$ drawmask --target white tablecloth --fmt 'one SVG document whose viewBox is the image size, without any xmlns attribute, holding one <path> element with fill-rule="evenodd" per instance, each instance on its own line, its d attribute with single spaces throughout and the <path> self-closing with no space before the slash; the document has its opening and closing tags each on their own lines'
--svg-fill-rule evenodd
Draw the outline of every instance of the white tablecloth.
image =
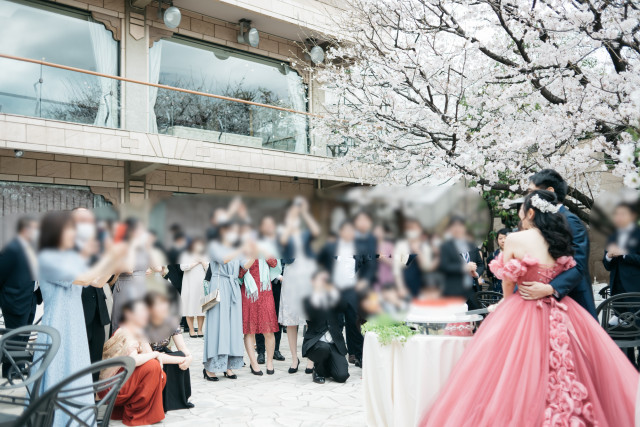
<svg viewBox="0 0 640 427">
<path fill-rule="evenodd" d="M 405 344 L 396 342 L 382 346 L 374 333 L 367 333 L 365 337 L 363 356 L 363 377 L 364 401 L 368 426 L 403 427 L 415 426 L 434 402 L 456 363 L 463 353 L 465 348 L 472 340 L 468 337 L 452 337 L 421 335 L 412 336 Z"/>
</svg>

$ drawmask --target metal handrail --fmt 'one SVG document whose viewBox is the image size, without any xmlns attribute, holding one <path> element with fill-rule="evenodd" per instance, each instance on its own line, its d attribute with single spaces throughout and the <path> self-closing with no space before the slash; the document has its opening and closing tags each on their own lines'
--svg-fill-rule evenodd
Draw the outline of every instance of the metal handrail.
<svg viewBox="0 0 640 427">
<path fill-rule="evenodd" d="M 322 116 L 312 113 L 299 111 L 283 107 L 276 106 L 235 98 L 180 88 L 166 85 L 140 81 L 124 77 L 110 75 L 93 71 L 58 64 L 45 61 L 4 54 L 0 53 L 0 58 L 15 60 L 30 63 L 71 71 L 107 78 L 130 83 L 139 84 L 147 86 L 176 91 L 194 95 L 198 95 L 217 99 L 273 109 L 295 114 L 305 115 L 311 117 L 322 118 Z"/>
</svg>

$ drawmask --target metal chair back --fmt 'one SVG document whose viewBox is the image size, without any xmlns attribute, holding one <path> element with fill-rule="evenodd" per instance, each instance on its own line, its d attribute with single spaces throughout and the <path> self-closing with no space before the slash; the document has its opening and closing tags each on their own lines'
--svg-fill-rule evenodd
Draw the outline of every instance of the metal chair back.
<svg viewBox="0 0 640 427">
<path fill-rule="evenodd" d="M 499 302 L 503 298 L 503 294 L 498 292 L 490 291 L 477 291 L 474 295 L 479 304 L 484 308 L 486 308 L 491 305 Z"/>
<path fill-rule="evenodd" d="M 135 362 L 133 358 L 124 356 L 97 362 L 65 379 L 41 395 L 39 399 L 33 402 L 13 424 L 14 426 L 37 427 L 52 425 L 56 414 L 66 414 L 69 418 L 69 425 L 90 427 L 96 425 L 103 427 L 108 426 L 110 418 L 118 393 L 135 369 Z M 85 386 L 77 386 L 72 384 L 79 379 L 112 368 L 121 368 L 116 374 L 108 378 L 102 379 Z M 100 400 L 88 405 L 78 399 L 87 395 L 91 396 L 91 402 L 94 396 L 99 396 Z"/>
<path fill-rule="evenodd" d="M 29 325 L 8 331 L 0 337 L 0 355 L 3 364 L 9 364 L 6 377 L 0 380 L 0 403 L 27 406 L 29 401 L 37 398 L 43 376 L 56 355 L 60 345 L 60 336 L 57 330 L 49 326 L 37 325 Z M 25 394 L 20 396 L 17 389 L 25 388 Z"/>
<path fill-rule="evenodd" d="M 618 346 L 622 348 L 635 347 L 640 346 L 640 292 L 634 292 L 615 295 L 602 302 L 596 309 L 601 325 Z"/>
</svg>

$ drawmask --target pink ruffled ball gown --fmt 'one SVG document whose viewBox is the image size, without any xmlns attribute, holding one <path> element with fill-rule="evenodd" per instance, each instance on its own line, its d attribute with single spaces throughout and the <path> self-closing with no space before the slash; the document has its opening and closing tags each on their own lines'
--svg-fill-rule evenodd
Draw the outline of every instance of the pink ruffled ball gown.
<svg viewBox="0 0 640 427">
<path fill-rule="evenodd" d="M 437 400 L 421 422 L 421 426 L 438 427 L 566 426 L 570 427 L 593 426 L 630 427 L 634 425 L 636 395 L 640 376 L 628 359 L 588 312 L 568 296 L 558 301 L 552 296 L 536 301 L 523 300 L 518 292 L 506 298 L 484 322 L 455 368 Z M 542 265 L 534 258 L 527 256 L 520 260 L 513 259 L 504 263 L 501 255 L 489 265 L 496 277 L 518 283 L 533 281 L 548 283 L 561 272 L 574 266 L 575 262 L 572 257 L 561 257 L 552 265 Z"/>
</svg>

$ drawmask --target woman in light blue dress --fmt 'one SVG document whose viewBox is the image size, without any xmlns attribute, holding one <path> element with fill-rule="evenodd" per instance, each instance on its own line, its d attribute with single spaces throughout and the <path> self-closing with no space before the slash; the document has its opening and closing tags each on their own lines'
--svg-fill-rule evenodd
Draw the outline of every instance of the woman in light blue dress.
<svg viewBox="0 0 640 427">
<path fill-rule="evenodd" d="M 212 274 L 210 282 L 210 293 L 219 288 L 221 300 L 218 304 L 205 313 L 204 353 L 203 357 L 204 367 L 203 372 L 204 378 L 210 381 L 217 381 L 216 372 L 224 372 L 225 377 L 233 379 L 237 378 L 232 370 L 241 368 L 243 364 L 244 345 L 243 338 L 241 289 L 238 282 L 239 269 L 242 264 L 242 250 L 234 247 L 238 239 L 238 225 L 234 223 L 227 223 L 219 227 L 221 242 L 215 241 L 210 242 L 208 249 Z"/>
<path fill-rule="evenodd" d="M 39 283 L 44 302 L 44 313 L 42 319 L 42 324 L 56 329 L 60 334 L 61 343 L 58 352 L 45 373 L 39 391 L 40 395 L 71 375 L 91 365 L 81 295 L 82 287 L 89 285 L 100 287 L 104 285 L 112 273 L 113 267 L 124 252 L 122 246 L 114 247 L 94 266 L 89 268 L 86 260 L 74 249 L 76 233 L 75 226 L 70 212 L 66 211 L 48 213 L 43 219 L 41 225 L 39 264 Z M 69 415 L 59 411 L 55 415 L 54 426 L 67 426 L 70 420 Z M 77 416 L 91 424 L 93 415 L 89 411 L 72 410 Z M 87 394 L 78 398 L 78 402 L 92 405 L 94 401 L 93 393 L 89 389 Z M 73 383 L 77 387 L 92 385 L 92 377 L 88 375 Z M 46 336 L 40 335 L 37 340 L 48 340 Z"/>
</svg>

